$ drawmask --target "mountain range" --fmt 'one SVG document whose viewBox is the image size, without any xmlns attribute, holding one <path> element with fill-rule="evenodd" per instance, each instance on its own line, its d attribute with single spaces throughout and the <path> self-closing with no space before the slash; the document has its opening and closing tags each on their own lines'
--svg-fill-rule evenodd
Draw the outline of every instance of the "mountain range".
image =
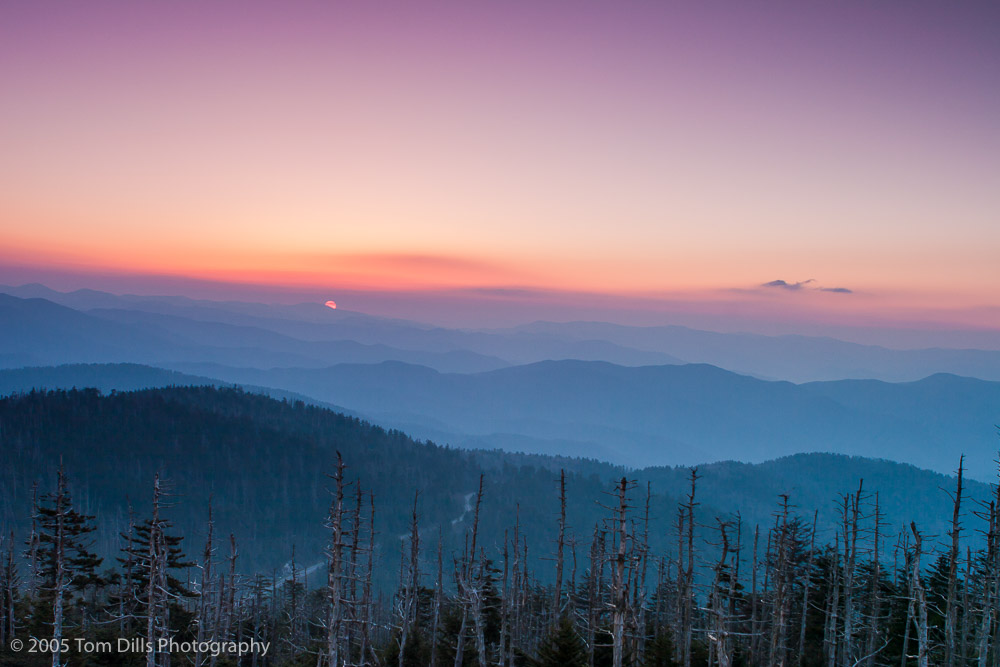
<svg viewBox="0 0 1000 667">
<path fill-rule="evenodd" d="M 511 328 L 487 330 L 449 329 L 411 321 L 382 318 L 310 304 L 284 305 L 208 301 L 177 297 L 122 296 L 89 290 L 61 293 L 39 285 L 0 288 L 0 316 L 19 319 L 18 335 L 0 337 L 0 365 L 8 367 L 65 363 L 126 361 L 142 363 L 185 362 L 257 367 L 319 367 L 340 363 L 374 363 L 391 360 L 426 366 L 444 372 L 478 372 L 548 360 L 605 361 L 624 366 L 705 363 L 761 378 L 801 382 L 848 379 L 878 379 L 892 382 L 915 381 L 938 372 L 1000 381 L 1000 349 L 893 349 L 815 336 L 765 336 L 757 334 L 711 332 L 676 326 L 640 327 L 594 322 L 538 322 Z M 84 340 L 72 347 L 52 332 L 78 327 Z"/>
<path fill-rule="evenodd" d="M 31 285 L 7 289 L 22 296 L 0 295 L 0 365 L 11 369 L 0 374 L 0 386 L 15 392 L 36 387 L 94 386 L 109 390 L 184 384 L 232 385 L 339 409 L 421 438 L 460 447 L 588 457 L 626 466 L 686 465 L 725 460 L 756 462 L 801 452 L 830 452 L 896 460 L 948 474 L 964 452 L 971 477 L 992 480 L 998 446 L 995 425 L 1000 419 L 1000 383 L 988 380 L 1000 352 L 985 350 L 892 350 L 821 338 L 727 334 L 672 327 L 628 327 L 599 323 L 537 323 L 504 330 L 458 330 L 331 309 L 319 304 L 280 305 L 201 301 L 178 297 L 121 296 L 87 290 L 62 293 Z M 840 375 L 858 373 L 848 379 L 802 382 L 768 379 L 785 375 Z M 889 382 L 871 377 L 881 374 L 913 374 L 925 367 L 935 372 L 918 380 Z M 962 364 L 976 366 L 978 379 L 944 372 Z M 108 365 L 41 370 L 58 364 L 142 364 L 149 368 Z M 758 372 L 734 372 L 754 360 Z M 722 358 L 730 369 L 703 362 Z"/>
</svg>

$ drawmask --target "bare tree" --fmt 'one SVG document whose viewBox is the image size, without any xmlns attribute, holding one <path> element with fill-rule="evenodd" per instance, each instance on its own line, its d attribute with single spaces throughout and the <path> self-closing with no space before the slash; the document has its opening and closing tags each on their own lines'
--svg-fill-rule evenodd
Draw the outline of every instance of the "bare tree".
<svg viewBox="0 0 1000 667">
<path fill-rule="evenodd" d="M 866 664 L 870 667 L 874 665 L 875 657 L 879 650 L 877 646 L 879 638 L 879 626 L 881 610 L 881 558 L 880 545 L 881 511 L 878 492 L 875 496 L 873 549 L 872 562 L 872 580 L 870 594 L 870 612 L 868 632 L 868 641 L 866 649 Z"/>
<path fill-rule="evenodd" d="M 431 646 L 430 667 L 437 667 L 438 661 L 438 651 L 439 631 L 443 593 L 443 535 L 439 526 L 439 531 L 437 549 L 437 572 L 435 588 L 431 642 Z M 506 554 L 506 536 L 504 548 Z"/>
<path fill-rule="evenodd" d="M 624 645 L 625 623 L 628 612 L 629 592 L 626 571 L 633 541 L 628 531 L 627 514 L 630 507 L 628 501 L 629 481 L 623 477 L 617 485 L 618 505 L 616 509 L 614 538 L 617 548 L 612 567 L 611 597 L 612 601 L 613 667 L 622 667 L 624 654 Z"/>
<path fill-rule="evenodd" d="M 328 612 L 327 633 L 325 653 L 328 667 L 340 667 L 340 643 L 343 608 L 342 571 L 342 561 L 344 541 L 343 529 L 344 509 L 344 473 L 345 465 L 339 452 L 337 452 L 336 473 L 332 476 L 335 483 L 334 497 L 329 511 L 328 520 L 331 536 L 328 548 L 328 575 L 327 584 Z"/>
<path fill-rule="evenodd" d="M 556 564 L 556 578 L 551 615 L 553 624 L 557 623 L 562 610 L 561 593 L 563 576 L 566 517 L 566 495 L 565 470 L 560 470 L 560 511 L 558 527 Z"/>
<path fill-rule="evenodd" d="M 923 540 L 921 535 L 918 531 L 915 523 L 911 522 L 910 526 L 914 539 L 914 546 L 911 563 L 910 596 L 910 609 L 909 616 L 915 620 L 918 645 L 918 667 L 928 667 L 929 659 L 928 612 L 927 608 L 926 593 L 920 578 L 920 566 Z M 914 605 L 917 609 L 914 614 Z"/>
<path fill-rule="evenodd" d="M 156 667 L 158 653 L 157 649 L 158 639 L 166 632 L 166 598 L 167 594 L 166 571 L 166 543 L 164 539 L 160 514 L 161 493 L 160 478 L 158 472 L 154 477 L 154 488 L 152 506 L 152 519 L 149 525 L 149 537 L 147 570 L 146 615 L 147 628 L 146 633 L 147 642 L 146 661 L 147 667 Z"/>
<path fill-rule="evenodd" d="M 945 662 L 948 667 L 953 667 L 955 663 L 956 651 L 957 613 L 956 598 L 960 532 L 960 514 L 963 489 L 964 455 L 961 455 L 957 474 L 957 485 L 955 494 L 953 498 L 953 509 L 952 526 L 949 535 L 951 539 L 951 546 L 948 556 L 948 571 L 947 594 L 945 613 Z"/>
<path fill-rule="evenodd" d="M 36 596 L 40 579 L 40 572 L 38 562 L 38 552 L 40 543 L 40 539 L 38 531 L 38 518 L 39 514 L 38 497 L 38 481 L 32 483 L 31 518 L 31 524 L 30 533 L 26 544 L 28 548 L 26 554 L 28 562 L 28 594 L 32 599 Z"/>
<path fill-rule="evenodd" d="M 54 572 L 52 585 L 53 593 L 53 603 L 52 667 L 59 667 L 62 663 L 62 650 L 64 615 L 64 600 L 68 578 L 66 563 L 67 519 L 68 509 L 65 474 L 61 461 L 57 476 L 57 489 L 54 508 L 55 530 L 52 547 L 54 559 Z"/>
<path fill-rule="evenodd" d="M 596 631 L 598 620 L 598 606 L 601 587 L 601 572 L 603 568 L 604 556 L 604 538 L 599 526 L 595 524 L 590 553 L 590 567 L 588 575 L 587 626 L 587 634 L 586 641 L 588 649 L 588 667 L 594 667 Z"/>
<path fill-rule="evenodd" d="M 718 527 L 720 532 L 721 550 L 719 559 L 715 566 L 710 595 L 709 609 L 712 615 L 712 629 L 708 636 L 720 667 L 731 667 L 731 657 L 729 643 L 728 614 L 727 605 L 722 599 L 723 577 L 727 576 L 731 579 L 731 573 L 727 573 L 727 560 L 729 555 L 730 547 L 727 531 L 731 523 L 717 518 Z M 728 589 L 731 594 L 731 582 Z"/>
<path fill-rule="evenodd" d="M 775 554 L 772 566 L 774 573 L 774 592 L 773 596 L 769 655 L 771 666 L 784 667 L 786 656 L 786 637 L 791 598 L 790 590 L 793 573 L 791 559 L 794 543 L 793 526 L 790 520 L 789 496 L 782 493 L 780 508 L 772 542 L 775 546 Z"/>
<path fill-rule="evenodd" d="M 693 633 L 694 594 L 694 541 L 695 507 L 699 504 L 695 502 L 696 488 L 696 483 L 699 477 L 697 468 L 692 468 L 690 475 L 690 490 L 687 501 L 683 507 L 687 517 L 686 526 L 687 568 L 683 577 L 683 588 L 679 593 L 682 597 L 681 635 L 682 639 L 682 662 L 684 667 L 691 667 L 691 652 Z"/>
<path fill-rule="evenodd" d="M 211 612 L 209 607 L 210 601 L 211 575 L 213 556 L 213 540 L 214 524 L 211 500 L 208 507 L 208 529 L 201 571 L 201 581 L 197 615 L 196 619 L 197 625 L 197 631 L 196 638 L 198 642 L 195 655 L 195 666 L 199 667 L 203 664 L 205 656 L 201 648 L 206 637 L 206 629 Z"/>
<path fill-rule="evenodd" d="M 399 667 L 403 667 L 405 651 L 409 632 L 416 620 L 417 590 L 419 579 L 418 557 L 419 551 L 419 534 L 417 508 L 418 493 L 415 493 L 411 517 L 410 546 L 410 555 L 409 566 L 406 580 L 402 582 L 404 597 L 401 603 L 400 615 L 401 619 L 401 629 L 399 641 L 399 652 L 398 661 Z"/>
<path fill-rule="evenodd" d="M 364 609 L 364 620 L 361 631 L 361 638 L 360 657 L 362 664 L 371 659 L 371 664 L 376 665 L 380 664 L 371 641 L 370 630 L 374 624 L 374 606 L 372 596 L 374 560 L 375 556 L 375 500 L 374 493 L 369 492 L 369 499 L 370 504 L 368 534 L 368 555 L 362 595 L 362 605 Z"/>
<path fill-rule="evenodd" d="M 815 554 L 815 541 L 818 518 L 818 510 L 814 510 L 814 519 L 810 535 L 810 544 L 803 587 L 802 610 L 800 622 L 798 645 L 798 664 L 800 667 L 803 663 L 805 655 L 805 649 L 806 633 L 809 605 L 809 595 L 811 588 L 811 578 Z"/>
<path fill-rule="evenodd" d="M 860 480 L 857 492 L 852 496 L 845 496 L 842 515 L 844 544 L 844 564 L 843 587 L 844 606 L 843 623 L 843 642 L 842 661 L 845 666 L 854 664 L 856 658 L 856 649 L 854 641 L 855 631 L 854 627 L 855 619 L 854 599 L 855 589 L 854 581 L 856 573 L 861 500 L 862 502 L 863 480 Z"/>
</svg>

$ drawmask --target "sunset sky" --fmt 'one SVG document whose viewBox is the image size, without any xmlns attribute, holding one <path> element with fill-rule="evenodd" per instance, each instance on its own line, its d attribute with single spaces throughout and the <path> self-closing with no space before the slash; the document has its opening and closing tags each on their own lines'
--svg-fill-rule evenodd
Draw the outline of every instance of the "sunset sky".
<svg viewBox="0 0 1000 667">
<path fill-rule="evenodd" d="M 169 288 L 215 294 L 320 294 L 354 310 L 414 315 L 389 303 L 435 303 L 438 310 L 505 307 L 511 318 L 544 315 L 537 303 L 584 309 L 588 302 L 652 313 L 753 311 L 765 319 L 1000 329 L 1000 4 L 993 2 L 559 2 L 533 2 L 161 2 L 0 2 L 0 281 L 156 293 Z"/>
</svg>

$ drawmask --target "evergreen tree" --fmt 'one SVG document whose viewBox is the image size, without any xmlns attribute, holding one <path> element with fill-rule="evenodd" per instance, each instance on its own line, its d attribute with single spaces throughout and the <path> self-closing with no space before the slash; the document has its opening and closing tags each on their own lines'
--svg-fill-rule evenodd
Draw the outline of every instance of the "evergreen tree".
<svg viewBox="0 0 1000 667">
<path fill-rule="evenodd" d="M 131 586 L 137 597 L 141 600 L 149 584 L 149 566 L 150 540 L 153 533 L 153 519 L 147 519 L 141 524 L 136 525 L 130 540 L 128 535 L 121 535 L 126 542 L 122 549 L 125 555 L 117 559 L 123 571 L 122 577 L 131 581 Z M 196 565 L 186 560 L 181 544 L 183 540 L 183 536 L 167 534 L 167 530 L 173 527 L 171 522 L 161 518 L 157 523 L 158 527 L 156 531 L 165 555 L 167 588 L 172 598 L 184 598 L 191 597 L 195 594 L 187 588 L 186 584 L 171 574 L 170 570 L 182 570 Z"/>
<path fill-rule="evenodd" d="M 32 635 L 60 640 L 64 637 L 64 626 L 71 618 L 75 597 L 89 585 L 101 585 L 102 579 L 96 572 L 102 560 L 90 551 L 91 545 L 87 537 L 94 529 L 93 516 L 81 514 L 74 508 L 64 469 L 59 465 L 56 492 L 43 495 L 35 509 L 34 519 L 37 530 L 29 547 L 35 547 L 39 588 L 32 601 L 33 610 L 27 627 Z M 53 665 L 61 664 L 61 656 L 54 654 Z"/>
<path fill-rule="evenodd" d="M 644 665 L 647 667 L 676 667 L 677 663 L 673 660 L 674 650 L 674 645 L 668 632 L 657 634 L 647 646 Z"/>
<path fill-rule="evenodd" d="M 60 466 L 59 474 L 59 490 L 55 493 L 43 495 L 36 511 L 39 528 L 39 567 L 43 599 L 50 599 L 56 584 L 59 549 L 63 551 L 64 582 L 68 589 L 79 592 L 88 586 L 101 584 L 102 580 L 97 572 L 103 560 L 90 551 L 91 544 L 86 537 L 95 530 L 94 516 L 81 514 L 74 509 L 65 474 Z"/>
<path fill-rule="evenodd" d="M 537 667 L 585 667 L 587 663 L 587 652 L 585 644 L 569 619 L 563 616 L 557 626 L 542 641 L 538 649 L 538 657 L 531 663 Z"/>
</svg>

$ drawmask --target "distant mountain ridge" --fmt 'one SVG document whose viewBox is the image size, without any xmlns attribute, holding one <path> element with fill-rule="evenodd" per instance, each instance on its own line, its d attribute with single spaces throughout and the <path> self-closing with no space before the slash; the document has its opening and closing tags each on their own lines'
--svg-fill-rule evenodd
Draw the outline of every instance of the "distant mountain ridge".
<svg viewBox="0 0 1000 667">
<path fill-rule="evenodd" d="M 181 297 L 126 297 L 85 290 L 66 294 L 27 285 L 14 291 L 48 296 L 89 309 L 83 312 L 40 297 L 22 298 L 0 293 L 0 368 L 105 363 L 145 364 L 227 384 L 264 388 L 273 395 L 299 395 L 317 403 L 336 405 L 384 425 L 455 446 L 585 456 L 632 466 L 690 463 L 727 459 L 759 461 L 791 453 L 825 451 L 890 458 L 942 472 L 951 471 L 958 452 L 968 453 L 971 476 L 990 479 L 998 443 L 993 425 L 1000 422 L 1000 395 L 997 382 L 940 374 L 956 366 L 975 366 L 980 377 L 990 377 L 1000 353 L 981 350 L 891 350 L 819 338 L 719 334 L 675 327 L 626 327 L 603 323 L 536 323 L 505 331 L 456 330 L 329 309 L 318 303 L 288 306 L 191 300 Z M 776 374 L 829 375 L 845 371 L 907 373 L 925 367 L 937 369 L 924 380 L 893 384 L 872 380 L 841 380 L 796 384 L 762 379 Z M 709 364 L 683 364 L 682 357 L 725 358 L 735 369 L 752 362 L 760 373 L 740 374 Z"/>
<path fill-rule="evenodd" d="M 914 383 L 847 381 L 799 385 L 764 381 L 705 365 L 666 366 L 630 368 L 599 362 L 562 361 L 533 364 L 477 374 L 443 374 L 425 367 L 392 362 L 370 365 L 350 364 L 321 369 L 240 369 L 203 365 L 187 375 L 221 384 L 271 388 L 263 391 L 278 396 L 293 394 L 318 404 L 340 406 L 384 426 L 398 428 L 418 438 L 463 447 L 581 456 L 632 466 L 685 465 L 724 460 L 758 462 L 802 452 L 831 452 L 895 460 L 944 473 L 953 471 L 960 453 L 965 453 L 971 478 L 993 480 L 999 440 L 994 426 L 1000 419 L 1000 383 L 940 374 Z M 35 368 L 34 372 L 54 374 L 48 386 L 80 386 L 80 376 L 70 373 L 71 367 L 60 372 Z M 0 386 L 10 386 L 10 377 L 20 377 L 23 387 L 27 371 L 0 371 Z M 93 370 L 87 379 L 102 387 L 114 386 L 97 380 Z M 116 365 L 102 367 L 110 375 L 119 374 Z"/>
<path fill-rule="evenodd" d="M 564 341 L 522 336 L 504 337 L 481 333 L 441 329 L 330 309 L 314 304 L 269 307 L 262 304 L 219 304 L 215 309 L 191 300 L 135 300 L 87 293 L 80 300 L 72 293 L 60 300 L 100 306 L 81 311 L 38 297 L 23 299 L 0 293 L 0 318 L 21 323 L 0 336 L 0 364 L 7 367 L 69 363 L 119 362 L 152 363 L 216 363 L 263 368 L 295 366 L 317 367 L 346 362 L 375 362 L 395 360 L 424 365 L 448 372 L 476 372 L 547 358 L 607 359 L 627 366 L 683 362 L 665 353 L 637 351 L 604 341 Z M 64 335 L 73 330 L 80 331 L 74 345 L 68 345 Z M 53 339 L 52 332 L 63 332 Z"/>
<path fill-rule="evenodd" d="M 498 447 L 509 450 L 549 440 L 561 440 L 564 451 L 637 467 L 725 460 L 759 461 L 800 452 L 830 452 L 893 459 L 946 473 L 953 469 L 959 453 L 966 452 L 972 477 L 992 479 L 999 440 L 994 426 L 1000 418 L 1000 384 L 943 374 L 913 383 L 866 381 L 867 395 L 855 390 L 856 381 L 804 384 L 764 381 L 707 365 L 623 367 L 601 362 L 544 362 L 470 375 L 444 374 L 395 362 L 372 365 L 342 365 L 324 369 L 278 369 L 266 372 L 217 368 L 203 371 L 227 380 L 281 387 L 349 407 L 379 423 L 396 426 L 416 435 L 463 446 Z M 550 453 L 556 448 L 532 449 Z"/>
<path fill-rule="evenodd" d="M 676 326 L 637 327 L 597 322 L 536 322 L 509 329 L 508 331 L 543 334 L 568 338 L 599 339 L 638 349 L 669 352 L 691 363 L 707 363 L 741 373 L 768 379 L 781 379 L 798 382 L 864 378 L 895 382 L 916 380 L 941 372 L 1000 381 L 1000 352 L 992 350 L 930 348 L 922 349 L 897 349 L 847 342 L 827 337 L 792 335 L 769 336 L 745 333 L 721 333 Z"/>
<path fill-rule="evenodd" d="M 66 390 L 90 388 L 106 393 L 172 387 L 212 387 L 221 388 L 238 386 L 243 390 L 281 400 L 303 401 L 313 405 L 355 417 L 353 412 L 345 408 L 292 392 L 276 388 L 230 383 L 214 378 L 194 375 L 138 364 L 70 364 L 53 367 L 28 367 L 13 369 L 0 369 L 0 397 L 29 393 L 33 391 Z"/>
<path fill-rule="evenodd" d="M 122 324 L 123 330 L 107 329 L 108 336 L 133 339 L 137 333 L 148 332 L 161 350 L 137 350 L 127 357 L 93 349 L 87 358 L 69 355 L 65 348 L 53 347 L 43 334 L 15 354 L 0 346 L 0 363 L 7 365 L 129 361 L 156 364 L 160 362 L 207 363 L 264 368 L 297 366 L 318 367 L 339 363 L 374 363 L 391 360 L 428 366 L 444 372 L 470 373 L 547 360 L 577 359 L 629 366 L 706 363 L 764 379 L 781 379 L 798 382 L 850 379 L 879 379 L 889 381 L 913 381 L 940 372 L 1000 381 L 1000 349 L 893 349 L 814 336 L 723 333 L 673 326 L 643 327 L 594 322 L 538 322 L 504 329 L 458 330 L 328 308 L 318 303 L 278 305 L 196 300 L 182 297 L 121 296 L 88 290 L 61 294 L 38 284 L 0 290 L 19 296 L 42 297 L 104 321 Z M 1000 333 L 996 334 L 996 348 L 1000 348 Z"/>
</svg>

